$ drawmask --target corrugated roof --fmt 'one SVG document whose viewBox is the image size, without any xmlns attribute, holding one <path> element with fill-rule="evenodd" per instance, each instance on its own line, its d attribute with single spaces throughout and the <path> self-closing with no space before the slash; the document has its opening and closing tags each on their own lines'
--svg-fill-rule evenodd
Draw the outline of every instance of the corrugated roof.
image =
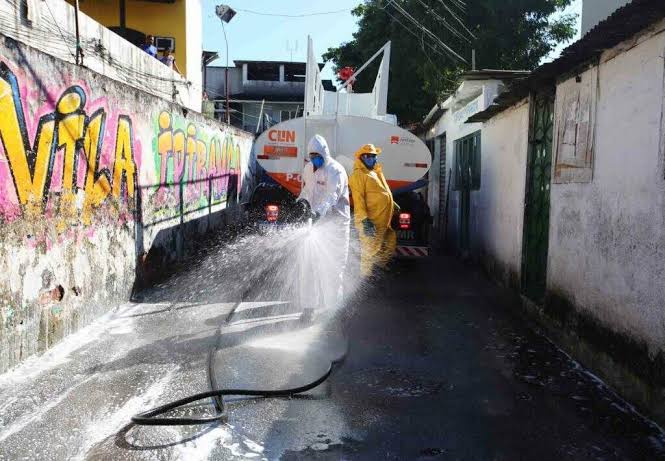
<svg viewBox="0 0 665 461">
<path fill-rule="evenodd" d="M 506 80 L 523 78 L 530 75 L 532 71 L 524 70 L 507 70 L 484 69 L 466 72 L 461 75 L 461 81 L 470 80 Z"/>
<path fill-rule="evenodd" d="M 560 57 L 535 69 L 529 77 L 511 84 L 508 91 L 499 96 L 492 105 L 482 112 L 476 114 L 468 119 L 467 123 L 486 121 L 528 96 L 531 91 L 547 86 L 554 86 L 557 77 L 568 72 L 598 56 L 604 51 L 617 45 L 657 22 L 665 17 L 665 0 L 633 0 L 632 2 L 618 9 L 611 15 L 592 29 L 582 38 L 563 50 Z"/>
</svg>

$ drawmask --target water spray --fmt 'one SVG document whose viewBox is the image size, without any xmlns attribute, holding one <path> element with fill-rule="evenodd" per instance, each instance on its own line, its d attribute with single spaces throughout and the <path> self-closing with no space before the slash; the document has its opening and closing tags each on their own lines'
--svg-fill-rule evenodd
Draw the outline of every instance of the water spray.
<svg viewBox="0 0 665 461">
<path fill-rule="evenodd" d="M 227 406 L 224 401 L 224 396 L 248 396 L 269 398 L 284 397 L 292 397 L 315 388 L 328 379 L 336 366 L 344 360 L 346 351 L 331 361 L 326 371 L 316 379 L 300 386 L 282 389 L 225 389 L 219 388 L 214 367 L 214 357 L 219 349 L 222 336 L 222 324 L 216 331 L 216 345 L 209 351 L 207 367 L 210 390 L 189 396 L 154 408 L 135 415 L 130 419 L 134 424 L 145 426 L 201 425 L 228 421 Z M 315 245 L 320 244 L 313 232 L 320 225 L 314 222 L 309 206 L 306 202 L 300 208 L 298 219 L 301 224 L 288 230 L 283 234 L 288 237 L 280 250 L 296 258 L 299 267 L 297 271 L 292 271 L 290 266 L 285 268 L 284 277 L 295 272 L 297 279 L 290 278 L 277 281 L 271 278 L 274 262 L 264 255 L 256 261 L 253 270 L 263 264 L 263 270 L 258 273 L 251 272 L 252 279 L 261 281 L 267 285 L 283 283 L 288 286 L 283 289 L 297 299 L 301 308 L 307 302 L 303 293 L 303 272 L 303 258 L 305 262 L 313 253 L 323 251 Z M 164 417 L 163 415 L 171 411 L 208 398 L 212 398 L 216 412 L 211 416 L 189 417 Z M 256 240 L 239 241 L 234 255 L 232 251 L 230 257 L 218 259 L 231 259 L 225 263 L 233 267 L 246 250 L 254 249 L 256 254 Z M 224 323 L 228 326 L 242 302 L 237 302 L 226 318 Z M 305 252 L 294 256 L 288 247 L 288 243 L 295 243 Z M 309 302 L 313 304 L 312 298 L 316 298 L 317 302 L 321 299 L 326 299 L 325 295 L 317 292 L 318 296 L 309 296 Z M 244 300 L 254 286 L 245 289 L 240 298 Z M 326 240 L 331 239 L 334 247 L 334 236 L 326 236 Z M 206 269 L 214 265 L 209 260 Z M 281 242 L 278 238 L 269 241 Z M 334 253 L 323 256 L 334 257 Z M 318 291 L 325 287 L 317 286 Z M 322 228 L 326 226 L 325 222 L 321 224 Z M 293 284 L 298 287 L 293 290 Z M 196 288 L 192 284 L 189 288 Z M 267 241 L 267 236 L 262 241 Z M 311 291 L 311 286 L 306 287 Z"/>
</svg>

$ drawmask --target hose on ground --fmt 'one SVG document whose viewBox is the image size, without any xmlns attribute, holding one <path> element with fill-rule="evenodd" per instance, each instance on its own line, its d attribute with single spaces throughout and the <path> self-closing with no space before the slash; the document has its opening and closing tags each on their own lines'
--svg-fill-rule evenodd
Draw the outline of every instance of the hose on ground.
<svg viewBox="0 0 665 461">
<path fill-rule="evenodd" d="M 312 389 L 323 383 L 331 375 L 334 364 L 332 361 L 326 372 L 316 380 L 302 386 L 288 389 L 274 390 L 223 389 L 214 390 L 195 394 L 135 415 L 131 419 L 134 424 L 141 425 L 154 425 L 163 426 L 186 425 L 196 425 L 227 421 L 227 415 L 224 410 L 223 396 L 248 396 L 271 397 L 287 397 L 302 393 Z M 220 401 L 221 411 L 218 407 L 218 413 L 211 417 L 183 417 L 163 418 L 157 417 L 179 407 L 201 400 L 206 399 L 211 397 L 216 399 L 216 407 Z"/>
<path fill-rule="evenodd" d="M 282 397 L 289 397 L 306 392 L 320 385 L 329 378 L 335 365 L 343 361 L 345 355 L 331 362 L 326 372 L 314 381 L 298 387 L 274 390 L 238 389 L 218 389 L 214 367 L 214 354 L 218 349 L 221 336 L 221 326 L 217 331 L 217 339 L 215 347 L 211 348 L 208 358 L 208 377 L 211 390 L 206 392 L 199 393 L 165 404 L 132 416 L 131 420 L 135 425 L 155 426 L 201 425 L 222 422 L 226 422 L 228 418 L 225 408 L 223 396 L 249 396 L 269 398 Z M 217 412 L 214 416 L 206 417 L 158 417 L 175 409 L 208 398 L 212 398 Z M 235 307 L 227 316 L 227 324 L 235 311 Z"/>
</svg>

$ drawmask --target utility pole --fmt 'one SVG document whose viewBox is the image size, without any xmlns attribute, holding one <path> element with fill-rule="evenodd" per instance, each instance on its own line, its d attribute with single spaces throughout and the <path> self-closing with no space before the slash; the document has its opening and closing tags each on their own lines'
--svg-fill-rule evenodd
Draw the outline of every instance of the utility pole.
<svg viewBox="0 0 665 461">
<path fill-rule="evenodd" d="M 226 123 L 230 125 L 230 113 L 229 96 L 228 73 L 229 61 L 228 42 L 225 30 L 224 23 L 228 23 L 237 13 L 230 6 L 222 4 L 217 6 L 215 10 L 216 14 L 220 19 L 222 23 L 222 27 L 226 46 L 226 55 L 225 78 L 225 88 L 226 104 L 225 102 L 226 110 Z"/>
<path fill-rule="evenodd" d="M 228 71 L 229 62 L 228 45 L 228 41 L 226 35 L 225 29 L 224 22 L 222 22 L 222 27 L 224 34 L 225 41 L 226 47 L 226 54 L 225 77 L 225 107 L 226 123 L 230 125 L 230 115 L 229 94 Z"/>
</svg>

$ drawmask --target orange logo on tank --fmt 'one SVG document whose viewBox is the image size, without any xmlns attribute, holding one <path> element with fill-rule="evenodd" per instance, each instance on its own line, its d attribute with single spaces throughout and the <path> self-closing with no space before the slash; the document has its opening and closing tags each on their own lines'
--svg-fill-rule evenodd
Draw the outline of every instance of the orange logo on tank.
<svg viewBox="0 0 665 461">
<path fill-rule="evenodd" d="M 268 139 L 271 141 L 276 142 L 295 143 L 296 137 L 295 131 L 289 130 L 268 130 Z"/>
</svg>

